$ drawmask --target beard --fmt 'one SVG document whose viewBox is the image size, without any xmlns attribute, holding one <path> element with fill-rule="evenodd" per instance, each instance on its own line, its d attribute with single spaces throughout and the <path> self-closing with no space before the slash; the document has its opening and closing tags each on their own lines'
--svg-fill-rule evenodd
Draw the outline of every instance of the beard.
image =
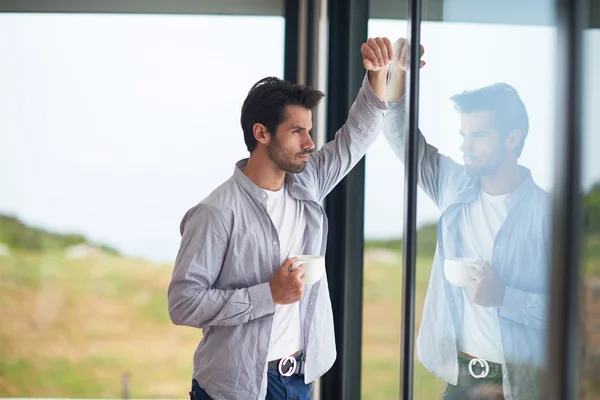
<svg viewBox="0 0 600 400">
<path fill-rule="evenodd" d="M 466 165 L 466 170 L 469 175 L 473 177 L 481 177 L 485 176 L 494 175 L 507 158 L 508 152 L 504 149 L 500 147 L 481 165 Z M 469 157 L 474 161 L 481 160 L 480 158 Z"/>
<path fill-rule="evenodd" d="M 312 153 L 312 151 L 304 151 L 293 155 L 283 147 L 281 145 L 275 137 L 266 148 L 266 151 L 269 157 L 278 168 L 288 173 L 300 173 L 305 169 L 306 163 L 301 161 L 294 162 L 295 158 L 298 156 Z"/>
</svg>

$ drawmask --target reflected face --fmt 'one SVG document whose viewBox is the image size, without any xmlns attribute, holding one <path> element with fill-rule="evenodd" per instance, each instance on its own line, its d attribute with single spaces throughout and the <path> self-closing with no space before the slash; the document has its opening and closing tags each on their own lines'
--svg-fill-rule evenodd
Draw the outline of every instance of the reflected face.
<svg viewBox="0 0 600 400">
<path fill-rule="evenodd" d="M 461 126 L 460 133 L 462 137 L 462 144 L 460 149 L 463 154 L 463 159 L 468 173 L 473 176 L 482 176 L 494 174 L 502 163 L 507 159 L 509 152 L 500 134 L 494 125 L 493 116 L 492 112 L 487 110 L 461 114 Z"/>
<path fill-rule="evenodd" d="M 312 111 L 300 105 L 288 105 L 285 110 L 286 118 L 277 128 L 276 134 L 271 136 L 266 148 L 267 154 L 277 167 L 286 172 L 294 173 L 298 173 L 303 171 L 310 155 L 315 149 L 315 145 L 310 136 L 310 131 L 312 128 Z"/>
</svg>

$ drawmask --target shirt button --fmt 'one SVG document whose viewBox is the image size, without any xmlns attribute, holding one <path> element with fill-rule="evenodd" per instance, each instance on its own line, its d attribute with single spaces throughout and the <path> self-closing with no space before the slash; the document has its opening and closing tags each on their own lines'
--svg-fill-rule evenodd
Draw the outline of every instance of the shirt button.
<svg viewBox="0 0 600 400">
<path fill-rule="evenodd" d="M 277 241 L 273 241 L 272 245 L 273 243 L 273 246 L 277 246 L 278 244 L 278 242 Z"/>
<path fill-rule="evenodd" d="M 266 198 L 267 196 L 264 192 L 262 195 L 263 198 Z"/>
<path fill-rule="evenodd" d="M 497 250 L 500 249 L 500 245 L 496 245 L 495 247 Z"/>
</svg>

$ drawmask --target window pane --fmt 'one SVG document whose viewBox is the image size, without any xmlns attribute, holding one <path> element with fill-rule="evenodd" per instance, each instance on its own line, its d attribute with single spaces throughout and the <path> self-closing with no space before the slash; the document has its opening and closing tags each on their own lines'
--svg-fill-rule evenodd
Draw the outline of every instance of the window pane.
<svg viewBox="0 0 600 400">
<path fill-rule="evenodd" d="M 0 139 L 0 316 L 0 396 L 121 398 L 124 390 L 133 398 L 181 398 L 190 388 L 193 353 L 202 333 L 172 325 L 167 314 L 166 292 L 180 239 L 178 227 L 183 214 L 232 174 L 236 160 L 248 156 L 239 124 L 240 108 L 250 86 L 267 75 L 283 76 L 283 17 L 219 17 L 215 16 L 2 14 L 0 18 Z"/>
<path fill-rule="evenodd" d="M 371 147 L 366 158 L 364 279 L 363 294 L 363 333 L 361 399 L 399 399 L 401 300 L 402 271 L 401 244 L 403 214 L 404 180 L 403 168 L 383 136 L 380 136 Z M 394 38 L 400 32 L 406 32 L 406 20 L 394 20 L 370 19 L 368 29 L 368 36 Z"/>
<path fill-rule="evenodd" d="M 597 151 L 600 147 L 598 132 L 600 128 L 600 116 L 596 111 L 597 105 L 600 100 L 600 77 L 597 73 L 600 69 L 600 31 L 597 27 L 600 21 L 596 20 L 592 22 L 595 27 L 587 29 L 584 33 L 584 82 L 583 155 L 583 164 L 584 222 L 582 263 L 583 274 L 581 290 L 583 333 L 582 337 L 584 344 L 583 355 L 581 367 L 581 400 L 591 400 L 600 398 L 600 216 L 600 161 L 597 157 Z"/>
<path fill-rule="evenodd" d="M 424 1 L 423 9 L 442 16 L 442 21 L 424 20 L 421 26 L 421 43 L 425 49 L 419 89 L 419 143 L 417 237 L 416 318 L 414 399 L 456 399 L 477 398 L 494 399 L 512 396 L 517 399 L 539 398 L 545 366 L 546 350 L 551 208 L 551 196 L 554 173 L 551 161 L 554 155 L 556 73 L 555 69 L 556 31 L 554 25 L 554 2 L 546 1 L 515 8 L 516 3 L 479 2 L 476 8 L 468 1 L 443 2 Z M 387 116 L 394 122 L 386 125 L 385 137 L 399 159 L 404 159 L 405 123 L 402 97 L 396 109 Z M 403 77 L 400 67 L 391 76 Z M 390 86 L 398 85 L 403 80 L 398 78 Z M 406 37 L 406 30 L 397 34 Z"/>
</svg>

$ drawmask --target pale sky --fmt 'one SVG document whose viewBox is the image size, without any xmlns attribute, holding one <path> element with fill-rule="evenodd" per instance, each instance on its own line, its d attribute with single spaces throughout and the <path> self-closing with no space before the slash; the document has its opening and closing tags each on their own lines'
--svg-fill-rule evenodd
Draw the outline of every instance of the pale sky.
<svg viewBox="0 0 600 400">
<path fill-rule="evenodd" d="M 420 128 L 428 141 L 445 154 L 462 163 L 460 150 L 459 117 L 449 100 L 453 94 L 498 82 L 508 82 L 518 91 L 528 111 L 530 122 L 530 128 L 520 162 L 531 170 L 535 181 L 545 190 L 551 191 L 554 177 L 555 105 L 557 85 L 555 50 L 555 28 L 546 26 L 528 26 L 427 22 L 422 24 L 421 34 L 427 63 L 421 70 L 420 91 Z M 380 137 L 367 157 L 365 235 L 373 237 L 394 236 L 398 229 L 392 221 L 403 220 L 404 174 L 403 166 L 396 158 L 384 138 Z M 586 104 L 584 127 L 585 134 L 583 172 L 583 180 L 586 187 L 600 180 L 600 160 L 595 158 L 592 150 L 600 148 L 600 137 L 597 133 L 600 129 L 600 114 L 592 112 L 592 107 L 600 102 L 600 75 L 591 71 L 600 71 L 600 30 L 586 32 Z M 375 20 L 369 24 L 369 36 L 397 37 L 396 32 L 407 32 L 406 22 Z M 438 220 L 439 211 L 420 189 L 418 195 L 418 224 Z M 398 183 L 392 182 L 388 176 L 398 176 Z"/>
<path fill-rule="evenodd" d="M 251 85 L 266 75 L 283 76 L 283 41 L 284 19 L 280 17 L 239 17 L 140 15 L 30 15 L 0 14 L 0 171 L 0 212 L 13 213 L 27 222 L 53 230 L 81 232 L 93 240 L 111 245 L 128 255 L 166 262 L 173 261 L 179 245 L 178 223 L 187 209 L 201 200 L 232 174 L 235 161 L 247 156 L 239 123 L 240 107 Z M 532 170 L 534 178 L 544 189 L 551 190 L 553 177 L 556 72 L 554 28 L 541 26 L 533 27 L 426 22 L 422 27 L 422 42 L 426 49 L 427 66 L 422 70 L 420 124 L 428 140 L 446 154 L 460 161 L 458 119 L 448 99 L 455 93 L 503 80 L 518 89 L 529 111 L 531 127 L 521 162 Z M 402 235 L 403 168 L 381 136 L 367 155 L 365 233 L 367 237 L 396 237 Z M 600 77 L 590 72 L 600 70 L 600 31 L 589 32 L 586 54 L 586 96 L 584 184 L 600 180 L 600 160 L 592 158 L 592 148 L 599 149 L 600 116 L 590 110 L 600 97 Z M 406 36 L 405 22 L 376 20 L 369 23 L 369 36 Z M 434 221 L 438 214 L 431 202 L 420 192 L 418 223 Z"/>
</svg>

